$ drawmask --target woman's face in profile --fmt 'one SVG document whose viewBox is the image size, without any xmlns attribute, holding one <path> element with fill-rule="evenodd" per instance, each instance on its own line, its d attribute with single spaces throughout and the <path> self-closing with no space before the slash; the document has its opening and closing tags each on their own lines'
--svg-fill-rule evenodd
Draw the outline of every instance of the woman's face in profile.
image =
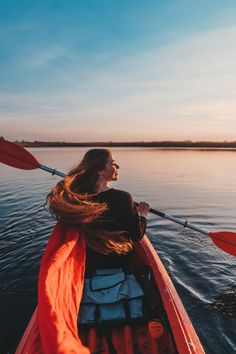
<svg viewBox="0 0 236 354">
<path fill-rule="evenodd" d="M 108 181 L 116 181 L 118 178 L 118 171 L 119 167 L 117 163 L 116 162 L 115 158 L 111 153 L 108 158 L 108 160 L 104 171 L 103 172 L 103 177 Z"/>
</svg>

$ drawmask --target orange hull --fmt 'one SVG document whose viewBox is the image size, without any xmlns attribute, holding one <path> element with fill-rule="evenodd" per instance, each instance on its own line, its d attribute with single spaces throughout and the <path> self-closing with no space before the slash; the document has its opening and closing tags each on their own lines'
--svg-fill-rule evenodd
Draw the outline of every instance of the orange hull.
<svg viewBox="0 0 236 354">
<path fill-rule="evenodd" d="M 151 270 L 153 286 L 156 290 L 156 296 L 160 299 L 158 307 L 154 311 L 154 317 L 160 319 L 160 323 L 154 323 L 154 329 L 152 329 L 152 323 L 146 323 L 114 326 L 111 331 L 112 351 L 106 339 L 98 333 L 95 328 L 85 329 L 79 329 L 79 335 L 82 342 L 89 350 L 92 353 L 142 354 L 162 354 L 172 354 L 176 353 L 183 354 L 201 354 L 205 353 L 196 333 L 179 297 L 160 259 L 147 237 L 145 236 L 142 241 L 136 244 L 135 253 L 134 257 L 130 265 L 130 270 L 138 273 L 143 267 L 147 267 Z M 31 340 L 30 337 L 34 335 L 34 328 L 37 317 L 35 312 L 27 328 L 17 349 L 16 354 L 21 354 L 25 352 L 26 343 Z"/>
</svg>

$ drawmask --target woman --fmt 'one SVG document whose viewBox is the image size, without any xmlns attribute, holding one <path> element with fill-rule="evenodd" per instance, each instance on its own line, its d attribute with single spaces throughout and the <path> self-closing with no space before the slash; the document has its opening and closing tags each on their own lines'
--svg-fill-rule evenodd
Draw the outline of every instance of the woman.
<svg viewBox="0 0 236 354">
<path fill-rule="evenodd" d="M 132 253 L 134 241 L 140 240 L 145 232 L 147 214 L 149 207 L 146 203 L 141 203 L 137 209 L 129 193 L 110 188 L 109 183 L 116 180 L 118 176 L 117 170 L 119 167 L 110 151 L 106 149 L 92 149 L 87 152 L 80 164 L 67 175 L 65 179 L 59 182 L 47 198 L 51 212 L 58 220 L 45 250 L 40 268 L 38 287 L 38 306 L 30 322 L 29 327 L 18 348 L 16 354 L 31 353 L 31 354 L 72 353 L 88 354 L 89 350 L 83 345 L 78 335 L 77 317 L 81 307 L 83 292 L 85 282 L 83 269 L 87 268 L 87 276 L 91 276 L 99 268 L 124 267 Z M 87 258 L 85 252 L 85 247 L 87 252 Z"/>
<path fill-rule="evenodd" d="M 87 248 L 86 268 L 88 274 L 93 272 L 95 268 L 107 268 L 125 266 L 132 254 L 133 246 L 133 241 L 139 241 L 145 233 L 146 225 L 146 219 L 149 208 L 148 203 L 142 202 L 136 207 L 130 194 L 123 191 L 110 188 L 110 182 L 118 180 L 118 166 L 110 150 L 106 149 L 91 149 L 85 155 L 81 162 L 77 167 L 70 171 L 65 180 L 59 182 L 52 192 L 48 195 L 47 199 L 49 203 L 50 212 L 58 219 L 69 225 L 75 226 L 79 229 L 80 233 L 86 242 Z"/>
</svg>

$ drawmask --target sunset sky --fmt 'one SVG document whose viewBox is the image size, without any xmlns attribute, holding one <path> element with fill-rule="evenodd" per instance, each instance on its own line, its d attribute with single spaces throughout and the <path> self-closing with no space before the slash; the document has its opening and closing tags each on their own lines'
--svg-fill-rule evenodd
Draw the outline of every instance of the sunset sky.
<svg viewBox="0 0 236 354">
<path fill-rule="evenodd" d="M 194 140 L 229 141 L 236 140 L 236 1 L 198 0 L 63 0 L 46 1 L 26 0 L 0 1 L 0 44 L 1 48 L 0 63 L 0 103 L 1 135 L 9 140 L 78 141 L 142 141 L 165 140 Z"/>
</svg>

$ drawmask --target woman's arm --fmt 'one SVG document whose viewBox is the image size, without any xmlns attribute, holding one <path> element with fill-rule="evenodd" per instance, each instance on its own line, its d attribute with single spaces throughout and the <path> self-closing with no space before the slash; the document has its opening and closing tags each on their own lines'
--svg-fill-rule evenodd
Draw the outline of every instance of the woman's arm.
<svg viewBox="0 0 236 354">
<path fill-rule="evenodd" d="M 146 219 L 149 207 L 148 203 L 141 202 L 137 208 L 134 202 L 132 197 L 129 193 L 125 193 L 124 200 L 123 199 L 122 213 L 124 218 L 124 222 L 127 230 L 130 234 L 130 236 L 134 241 L 138 241 L 141 240 L 144 235 L 146 231 Z"/>
</svg>

